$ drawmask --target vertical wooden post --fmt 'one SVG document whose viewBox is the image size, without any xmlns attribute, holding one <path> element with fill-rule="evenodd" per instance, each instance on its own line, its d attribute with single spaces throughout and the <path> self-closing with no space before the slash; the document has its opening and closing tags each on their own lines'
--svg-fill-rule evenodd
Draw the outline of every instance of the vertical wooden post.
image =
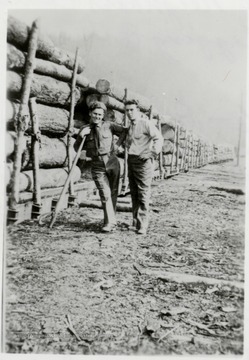
<svg viewBox="0 0 249 360">
<path fill-rule="evenodd" d="M 16 128 L 17 132 L 17 137 L 15 143 L 14 152 L 15 156 L 14 161 L 13 171 L 11 179 L 11 193 L 9 201 L 8 222 L 16 222 L 18 213 L 17 209 L 17 205 L 19 201 L 19 176 L 21 169 L 21 145 L 25 130 L 27 129 L 28 102 L 29 99 L 32 79 L 32 77 L 35 64 L 35 57 L 37 48 L 37 44 L 39 28 L 39 21 L 37 20 L 33 22 L 30 32 L 28 51 L 25 67 L 25 73 L 22 87 L 21 100 L 19 111 L 17 118 Z"/>
<path fill-rule="evenodd" d="M 193 134 L 192 135 L 192 140 L 191 145 L 192 143 L 191 156 L 191 167 L 193 170 L 194 166 L 194 142 L 195 142 Z"/>
<path fill-rule="evenodd" d="M 149 111 L 149 120 L 152 120 L 152 106 L 151 104 Z"/>
<path fill-rule="evenodd" d="M 74 132 L 73 125 L 74 114 L 75 102 L 75 95 L 76 85 L 78 66 L 78 48 L 76 48 L 74 66 L 72 76 L 70 102 L 69 124 L 68 129 L 67 144 L 68 160 L 68 173 L 69 173 L 72 166 L 73 159 L 72 156 L 72 136 Z M 75 197 L 74 187 L 73 183 L 73 179 L 72 179 L 69 184 L 69 189 L 68 206 L 72 206 L 74 205 Z"/>
<path fill-rule="evenodd" d="M 200 140 L 199 147 L 199 167 L 203 166 L 202 165 L 202 144 Z"/>
<path fill-rule="evenodd" d="M 195 140 L 194 153 L 194 168 L 198 167 L 197 166 L 197 154 L 198 142 L 199 141 Z"/>
<path fill-rule="evenodd" d="M 179 149 L 180 143 L 179 145 L 180 131 L 180 127 L 181 126 L 177 125 L 177 131 L 176 146 L 176 170 L 178 174 L 179 170 Z"/>
<path fill-rule="evenodd" d="M 174 140 L 173 145 L 173 149 L 171 161 L 170 171 L 172 174 L 174 166 L 175 151 L 176 147 L 177 135 L 177 125 L 175 124 Z"/>
<path fill-rule="evenodd" d="M 149 119 L 151 122 L 152 118 L 152 104 L 149 109 Z M 157 178 L 157 176 L 154 176 L 154 173 L 153 176 L 153 180 L 156 180 Z M 153 172 L 155 173 L 155 171 Z"/>
<path fill-rule="evenodd" d="M 188 137 L 188 154 L 187 167 L 187 171 L 189 171 L 190 167 L 190 148 L 191 144 L 190 146 L 191 142 L 190 140 L 191 138 L 189 134 Z"/>
<path fill-rule="evenodd" d="M 198 161 L 198 167 L 201 167 L 201 142 L 199 139 L 199 146 Z"/>
<path fill-rule="evenodd" d="M 192 146 L 191 161 L 191 167 L 193 170 L 194 166 L 194 148 L 195 140 L 193 134 L 192 137 Z"/>
<path fill-rule="evenodd" d="M 204 166 L 205 158 L 205 147 L 203 142 L 202 147 L 202 162 L 201 160 L 202 166 Z"/>
<path fill-rule="evenodd" d="M 33 201 L 32 212 L 31 216 L 36 219 L 40 214 L 41 206 L 41 193 L 39 177 L 39 154 L 40 138 L 39 123 L 39 119 L 37 115 L 36 102 L 36 97 L 35 99 L 34 97 L 30 99 L 30 108 L 32 124 L 32 145 L 33 167 L 33 176 L 34 182 L 33 180 L 34 185 L 33 192 Z"/>
<path fill-rule="evenodd" d="M 127 146 L 126 144 L 127 140 L 125 140 L 124 151 L 124 170 L 121 189 L 120 195 L 125 196 L 126 193 L 128 188 L 128 151 Z M 125 111 L 124 118 L 124 125 L 126 128 L 128 124 L 127 115 Z M 127 99 L 127 88 L 125 88 L 124 91 L 124 97 L 123 102 L 125 103 Z"/>
<path fill-rule="evenodd" d="M 196 166 L 198 169 L 200 162 L 200 138 L 197 142 L 196 157 Z"/>
<path fill-rule="evenodd" d="M 164 171 L 163 164 L 163 153 L 162 150 L 159 154 L 159 167 L 160 175 L 160 179 L 163 179 L 164 177 L 165 169 Z M 159 116 L 158 121 L 158 128 L 160 132 L 160 134 L 162 134 L 161 125 L 161 120 Z"/>
<path fill-rule="evenodd" d="M 206 165 L 205 164 L 205 146 L 203 142 L 202 147 L 202 166 Z"/>
<path fill-rule="evenodd" d="M 206 145 L 204 142 L 203 149 L 203 165 L 206 165 Z"/>
<path fill-rule="evenodd" d="M 186 136 L 185 140 L 184 149 L 181 160 L 180 167 L 181 172 L 183 170 L 184 172 L 185 168 L 185 161 L 187 150 L 188 143 L 187 138 L 187 133 L 185 130 L 185 136 Z"/>
<path fill-rule="evenodd" d="M 202 165 L 202 145 L 200 140 L 199 146 L 199 150 L 198 163 L 198 167 L 201 167 Z"/>
</svg>

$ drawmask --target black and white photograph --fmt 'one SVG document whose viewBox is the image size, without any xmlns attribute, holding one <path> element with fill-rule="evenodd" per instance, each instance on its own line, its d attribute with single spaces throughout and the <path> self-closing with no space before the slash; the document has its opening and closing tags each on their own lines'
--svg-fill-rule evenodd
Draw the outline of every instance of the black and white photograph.
<svg viewBox="0 0 249 360">
<path fill-rule="evenodd" d="M 1 353 L 8 359 L 31 359 L 46 355 L 45 359 L 90 356 L 172 357 L 181 359 L 190 357 L 218 359 L 222 356 L 246 359 L 249 353 L 248 337 L 248 246 L 246 173 L 248 169 L 248 6 L 246 1 L 141 1 L 14 1 L 6 1 L 1 17 L 1 116 L 1 234 Z"/>
</svg>

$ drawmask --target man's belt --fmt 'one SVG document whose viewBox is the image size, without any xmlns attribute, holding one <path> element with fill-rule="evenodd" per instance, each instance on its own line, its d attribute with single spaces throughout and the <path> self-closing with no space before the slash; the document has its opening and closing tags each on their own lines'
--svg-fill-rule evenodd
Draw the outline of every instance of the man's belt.
<svg viewBox="0 0 249 360">
<path fill-rule="evenodd" d="M 109 157 L 111 154 L 109 151 L 108 153 L 96 155 L 94 156 L 92 156 L 92 160 L 102 160 L 103 162 L 103 157 L 107 157 L 105 156 Z"/>
<path fill-rule="evenodd" d="M 152 159 L 152 156 L 148 156 L 148 157 L 145 156 L 141 158 L 141 155 L 129 154 L 128 156 L 128 160 L 134 161 L 139 160 L 144 161 L 150 159 Z"/>
</svg>

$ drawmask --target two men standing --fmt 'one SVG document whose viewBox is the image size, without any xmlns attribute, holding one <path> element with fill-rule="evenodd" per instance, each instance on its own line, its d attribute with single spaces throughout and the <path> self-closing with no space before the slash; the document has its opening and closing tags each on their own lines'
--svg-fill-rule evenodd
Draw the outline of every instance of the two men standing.
<svg viewBox="0 0 249 360">
<path fill-rule="evenodd" d="M 134 100 L 125 102 L 125 108 L 130 124 L 128 128 L 123 127 L 112 122 L 103 121 L 106 109 L 105 105 L 101 102 L 94 102 L 90 108 L 90 125 L 83 128 L 80 132 L 74 146 L 76 152 L 83 137 L 86 136 L 84 148 L 86 151 L 86 155 L 92 158 L 92 176 L 98 189 L 104 212 L 104 227 L 101 229 L 105 232 L 109 232 L 113 230 L 116 224 L 115 212 L 118 193 L 120 173 L 120 166 L 117 158 L 115 152 L 125 139 L 128 155 L 128 175 L 132 202 L 133 224 L 136 228 L 139 234 L 146 234 L 148 225 L 149 207 L 151 185 L 154 169 L 154 158 L 160 153 L 163 143 L 163 139 L 158 129 L 149 121 L 141 118 L 138 103 Z M 115 145 L 113 135 L 119 136 L 119 139 Z"/>
</svg>

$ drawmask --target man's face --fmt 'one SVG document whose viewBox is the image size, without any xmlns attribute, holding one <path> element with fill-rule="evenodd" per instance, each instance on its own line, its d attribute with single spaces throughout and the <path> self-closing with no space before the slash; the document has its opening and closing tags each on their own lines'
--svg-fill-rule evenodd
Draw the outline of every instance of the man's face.
<svg viewBox="0 0 249 360">
<path fill-rule="evenodd" d="M 138 108 L 135 104 L 130 104 L 132 105 L 126 105 L 125 108 L 126 113 L 129 119 L 129 120 L 133 121 L 138 118 L 139 113 L 139 109 Z"/>
<path fill-rule="evenodd" d="M 90 123 L 97 125 L 99 125 L 103 119 L 104 117 L 104 110 L 100 108 L 97 108 L 93 110 L 90 113 Z"/>
</svg>

